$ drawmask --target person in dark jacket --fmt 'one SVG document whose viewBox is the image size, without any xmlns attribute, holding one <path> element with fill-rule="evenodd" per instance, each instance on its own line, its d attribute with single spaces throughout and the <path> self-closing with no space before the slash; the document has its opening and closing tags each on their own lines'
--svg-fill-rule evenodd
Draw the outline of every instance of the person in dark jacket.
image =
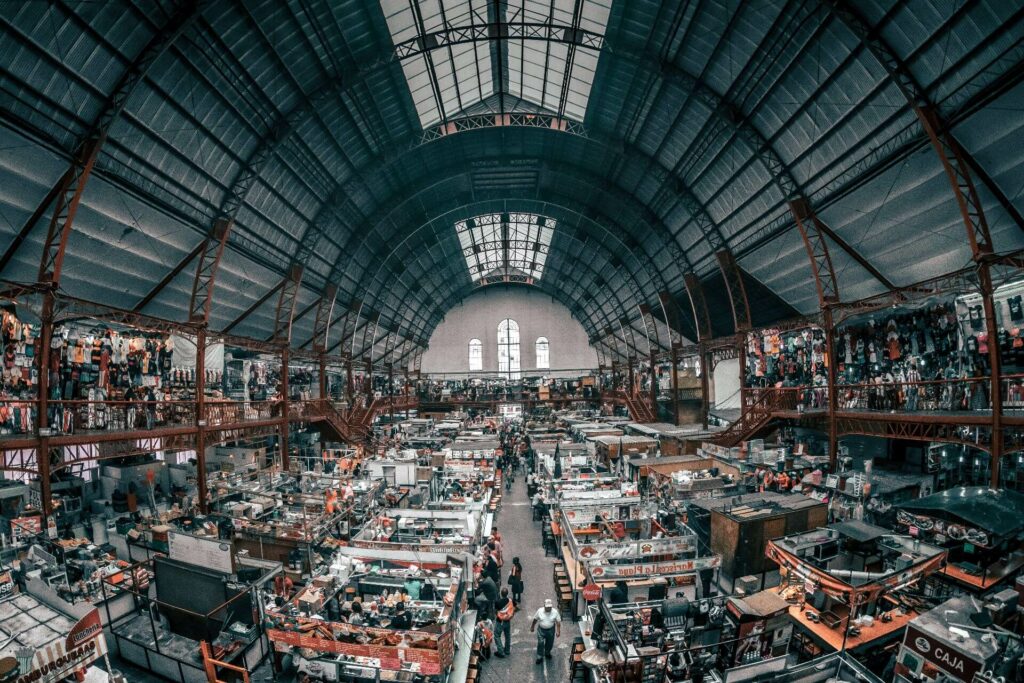
<svg viewBox="0 0 1024 683">
<path fill-rule="evenodd" d="M 478 586 L 478 592 L 484 595 L 487 601 L 487 618 L 493 618 L 494 612 L 494 605 L 497 600 L 499 595 L 498 586 L 491 576 L 483 576 L 480 580 Z"/>
<path fill-rule="evenodd" d="M 390 628 L 400 630 L 407 630 L 412 628 L 412 619 L 410 614 L 406 610 L 403 602 L 398 602 L 395 608 L 396 612 L 389 625 Z"/>
<path fill-rule="evenodd" d="M 629 602 L 628 591 L 628 587 L 625 581 L 620 580 L 615 582 L 615 587 L 609 594 L 608 602 L 613 605 L 620 604 L 624 604 Z"/>
</svg>

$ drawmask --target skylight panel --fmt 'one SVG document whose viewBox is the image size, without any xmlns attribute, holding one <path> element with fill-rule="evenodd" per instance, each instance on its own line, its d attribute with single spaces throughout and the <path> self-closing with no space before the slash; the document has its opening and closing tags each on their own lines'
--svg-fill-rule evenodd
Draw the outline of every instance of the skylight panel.
<svg viewBox="0 0 1024 683">
<path fill-rule="evenodd" d="M 578 13 L 576 0 L 510 0 L 501 4 L 485 0 L 381 0 L 381 4 L 421 125 L 425 128 L 472 114 L 490 112 L 536 111 L 583 121 L 612 0 L 580 0 Z M 493 23 L 500 23 L 500 30 L 493 31 Z M 503 66 L 504 75 L 498 74 L 498 65 Z"/>
<path fill-rule="evenodd" d="M 554 220 L 537 214 L 513 213 L 487 214 L 463 221 L 456 222 L 455 227 L 471 278 L 475 283 L 492 279 L 524 278 L 531 282 L 537 280 L 542 276 L 547 254 L 556 224 Z"/>
</svg>

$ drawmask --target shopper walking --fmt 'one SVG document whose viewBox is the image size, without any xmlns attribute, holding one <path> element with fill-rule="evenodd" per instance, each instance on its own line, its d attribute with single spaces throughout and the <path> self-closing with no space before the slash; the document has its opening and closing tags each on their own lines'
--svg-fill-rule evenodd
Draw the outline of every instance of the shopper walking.
<svg viewBox="0 0 1024 683">
<path fill-rule="evenodd" d="M 486 603 L 486 616 L 489 618 L 494 616 L 494 606 L 499 596 L 497 584 L 490 576 L 483 576 L 478 583 L 478 593 L 484 596 Z"/>
<path fill-rule="evenodd" d="M 496 615 L 495 632 L 496 656 L 502 658 L 510 655 L 511 643 L 511 621 L 515 613 L 515 605 L 509 596 L 509 588 L 502 588 L 498 599 L 495 604 Z"/>
<path fill-rule="evenodd" d="M 532 619 L 530 630 L 537 633 L 536 663 L 540 664 L 543 658 L 551 659 L 555 637 L 560 636 L 561 617 L 559 612 L 553 608 L 553 603 L 551 599 L 546 599 L 543 607 L 537 610 Z"/>
<path fill-rule="evenodd" d="M 519 557 L 514 557 L 512 561 L 512 566 L 510 570 L 508 581 L 509 587 L 511 589 L 512 599 L 517 609 L 522 600 L 523 586 L 523 569 Z"/>
</svg>

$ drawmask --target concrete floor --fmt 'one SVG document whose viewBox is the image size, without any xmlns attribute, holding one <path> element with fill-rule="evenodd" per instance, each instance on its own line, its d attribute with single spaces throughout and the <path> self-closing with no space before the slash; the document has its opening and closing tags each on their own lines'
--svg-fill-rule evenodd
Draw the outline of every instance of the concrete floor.
<svg viewBox="0 0 1024 683">
<path fill-rule="evenodd" d="M 528 631 L 532 615 L 542 606 L 545 598 L 554 599 L 553 567 L 556 557 L 545 557 L 542 543 L 540 523 L 532 521 L 532 509 L 526 493 L 525 476 L 519 473 L 510 493 L 505 493 L 496 523 L 503 536 L 505 566 L 502 571 L 503 581 L 507 582 L 508 571 L 513 557 L 519 557 L 524 569 L 524 590 L 521 608 L 512 620 L 511 658 L 501 659 L 493 657 L 483 665 L 480 680 L 484 683 L 564 682 L 569 679 L 571 641 L 580 634 L 577 625 L 567 617 L 563 617 L 562 634 L 556 641 L 551 659 L 535 665 L 536 636 Z"/>
</svg>

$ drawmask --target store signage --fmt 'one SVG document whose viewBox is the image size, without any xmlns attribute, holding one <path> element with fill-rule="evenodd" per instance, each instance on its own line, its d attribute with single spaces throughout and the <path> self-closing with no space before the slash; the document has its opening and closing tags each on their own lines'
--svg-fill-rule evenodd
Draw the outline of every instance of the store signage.
<svg viewBox="0 0 1024 683">
<path fill-rule="evenodd" d="M 46 647 L 37 650 L 32 661 L 32 668 L 16 679 L 15 683 L 56 683 L 85 668 L 107 652 L 105 639 L 102 633 L 102 626 L 98 609 L 94 608 L 75 625 L 64 642 L 57 641 Z"/>
<path fill-rule="evenodd" d="M 204 567 L 227 574 L 234 573 L 233 557 L 231 544 L 220 539 L 204 538 L 169 530 L 168 535 L 168 550 L 170 558 L 186 563 Z"/>
<path fill-rule="evenodd" d="M 42 531 L 42 518 L 37 516 L 15 518 L 10 521 L 12 540 L 16 544 L 33 537 Z"/>
<path fill-rule="evenodd" d="M 0 602 L 15 596 L 15 583 L 13 579 L 12 573 L 10 570 L 6 571 L 0 572 Z"/>
<path fill-rule="evenodd" d="M 904 646 L 923 657 L 927 661 L 948 674 L 961 681 L 971 681 L 983 668 L 982 664 L 968 657 L 962 652 L 920 630 L 911 623 L 907 628 L 904 639 Z"/>
<path fill-rule="evenodd" d="M 473 549 L 470 544 L 445 543 L 423 544 L 415 544 L 395 543 L 383 541 L 353 540 L 350 545 L 357 548 L 378 549 L 417 553 L 429 552 L 452 553 L 463 552 L 472 553 Z"/>
<path fill-rule="evenodd" d="M 689 537 L 654 539 L 617 543 L 583 545 L 578 552 L 581 560 L 624 559 L 641 556 L 666 555 L 695 550 L 694 538 Z"/>
<path fill-rule="evenodd" d="M 591 573 L 594 578 L 603 580 L 612 579 L 625 579 L 655 575 L 685 574 L 720 567 L 721 558 L 717 555 L 690 560 L 622 565 L 599 565 L 591 567 Z"/>
<path fill-rule="evenodd" d="M 593 602 L 599 600 L 602 596 L 602 590 L 601 586 L 595 583 L 590 583 L 583 587 L 582 591 L 582 595 L 585 600 L 589 602 Z"/>
</svg>

